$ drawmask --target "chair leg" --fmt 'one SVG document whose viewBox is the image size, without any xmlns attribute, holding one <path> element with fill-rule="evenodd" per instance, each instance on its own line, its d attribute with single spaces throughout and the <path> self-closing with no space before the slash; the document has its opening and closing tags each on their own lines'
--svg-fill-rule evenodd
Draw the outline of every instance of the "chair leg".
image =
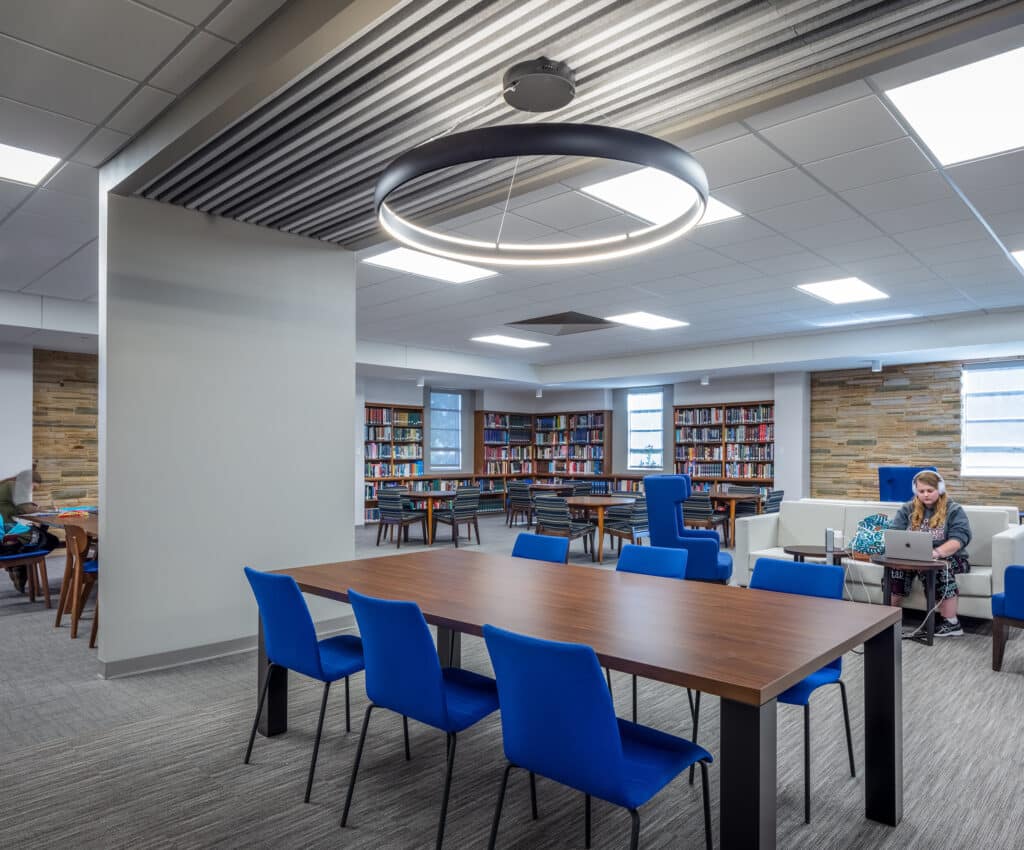
<svg viewBox="0 0 1024 850">
<path fill-rule="evenodd" d="M 400 549 L 402 541 L 404 526 L 398 524 L 397 529 L 397 542 L 396 549 Z M 393 527 L 393 533 L 396 527 Z"/>
<path fill-rule="evenodd" d="M 846 690 L 844 681 L 840 680 L 838 683 L 840 687 L 843 707 L 844 722 L 846 734 L 847 746 L 851 773 L 851 777 L 856 778 L 855 761 L 854 756 Z"/>
<path fill-rule="evenodd" d="M 55 620 L 55 628 L 61 626 L 62 617 L 68 610 L 71 594 L 71 585 L 73 574 L 73 570 L 68 562 L 65 566 L 58 602 L 58 608 Z"/>
<path fill-rule="evenodd" d="M 534 771 L 529 771 L 529 778 L 531 801 L 532 820 L 537 820 L 539 816 L 538 811 L 536 787 L 536 777 Z"/>
<path fill-rule="evenodd" d="M 473 524 L 475 532 L 477 545 L 480 545 L 480 537 L 478 521 L 478 517 L 474 516 L 473 520 Z"/>
<path fill-rule="evenodd" d="M 438 828 L 436 844 L 436 850 L 441 850 L 445 828 L 446 817 L 449 800 L 457 737 L 455 733 L 450 733 L 447 735 L 448 743 L 448 756 L 441 810 Z"/>
<path fill-rule="evenodd" d="M 702 760 L 700 763 L 702 780 L 702 789 L 704 816 L 706 846 L 706 850 L 712 850 L 713 846 L 711 817 L 709 793 L 708 766 L 707 762 Z"/>
<path fill-rule="evenodd" d="M 637 678 L 636 674 L 632 674 L 632 720 L 635 724 L 637 721 Z"/>
<path fill-rule="evenodd" d="M 457 549 L 458 547 L 458 524 L 453 515 L 452 524 L 452 541 Z"/>
<path fill-rule="evenodd" d="M 585 794 L 585 848 L 591 848 L 591 798 L 589 794 Z"/>
<path fill-rule="evenodd" d="M 95 605 L 92 625 L 90 633 L 89 649 L 96 648 L 96 643 L 98 630 L 99 612 L 99 606 L 98 591 L 96 605 Z"/>
<path fill-rule="evenodd" d="M 638 850 L 639 846 L 640 825 L 639 812 L 635 809 L 631 809 L 629 810 L 631 817 L 631 839 L 630 846 L 631 850 Z"/>
<path fill-rule="evenodd" d="M 376 540 L 376 545 L 379 547 L 381 541 L 381 537 L 384 526 L 383 522 L 378 521 L 378 528 Z"/>
<path fill-rule="evenodd" d="M 41 585 L 42 591 L 45 601 L 45 607 L 48 609 L 52 608 L 49 584 L 45 557 L 40 558 L 35 566 L 38 571 L 38 585 Z"/>
<path fill-rule="evenodd" d="M 243 762 L 245 764 L 249 763 L 260 716 L 262 712 L 270 681 L 272 669 L 275 665 L 271 662 L 268 666 L 263 688 L 261 692 L 256 713 Z"/>
<path fill-rule="evenodd" d="M 809 703 L 804 705 L 804 794 L 805 816 L 805 823 L 809 824 L 811 820 L 810 774 L 810 708 Z"/>
<path fill-rule="evenodd" d="M 350 699 L 350 686 L 349 677 L 345 676 L 345 702 L 346 724 L 346 732 L 351 732 L 351 722 Z"/>
<path fill-rule="evenodd" d="M 340 825 L 344 827 L 346 826 L 359 766 L 367 732 L 369 722 L 372 711 L 375 706 L 371 703 L 367 708 L 365 713 L 361 731 L 360 738 L 354 762 L 342 817 Z"/>
<path fill-rule="evenodd" d="M 992 667 L 993 671 L 1000 671 L 1002 666 L 1006 644 L 1008 636 L 1008 624 L 1001 617 L 993 617 L 992 624 Z"/>
<path fill-rule="evenodd" d="M 693 699 L 692 706 L 693 733 L 692 738 L 693 743 L 697 743 L 697 739 L 699 726 L 699 716 L 701 692 L 697 690 Z M 694 766 L 691 764 L 689 779 L 689 784 L 694 784 Z"/>
<path fill-rule="evenodd" d="M 35 602 L 36 590 L 36 578 L 35 563 L 20 567 L 26 571 L 26 583 L 28 590 L 30 602 Z"/>
<path fill-rule="evenodd" d="M 612 685 L 610 672 L 610 668 L 605 667 L 606 672 L 607 684 L 608 685 L 609 693 L 612 693 Z"/>
<path fill-rule="evenodd" d="M 499 788 L 499 793 L 495 809 L 488 846 L 488 850 L 494 850 L 496 842 L 503 802 L 507 786 L 509 774 L 513 767 L 513 763 L 509 762 L 504 770 Z"/>
<path fill-rule="evenodd" d="M 408 717 L 403 715 L 402 719 L 403 723 L 405 759 L 407 761 L 411 760 L 411 755 L 409 738 Z"/>
<path fill-rule="evenodd" d="M 325 682 L 323 692 L 321 706 L 308 777 L 304 800 L 305 804 L 309 802 L 321 738 L 323 724 L 328 698 L 330 686 L 330 682 Z"/>
</svg>

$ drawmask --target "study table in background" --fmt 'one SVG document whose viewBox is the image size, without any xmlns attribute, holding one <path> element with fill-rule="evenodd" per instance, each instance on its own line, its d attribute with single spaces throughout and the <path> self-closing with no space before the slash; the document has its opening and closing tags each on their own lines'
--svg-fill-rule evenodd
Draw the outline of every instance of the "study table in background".
<svg viewBox="0 0 1024 850">
<path fill-rule="evenodd" d="M 294 577 L 303 592 L 344 602 L 349 588 L 377 597 L 416 601 L 428 622 L 436 626 L 441 663 L 460 664 L 460 632 L 480 636 L 486 623 L 546 639 L 587 644 L 594 648 L 603 666 L 720 696 L 720 748 L 714 755 L 720 779 L 719 846 L 727 850 L 753 850 L 776 847 L 777 743 L 776 698 L 780 693 L 855 646 L 864 643 L 865 811 L 867 818 L 895 827 L 902 819 L 902 694 L 900 612 L 893 608 L 699 582 L 675 581 L 582 566 L 549 564 L 474 551 L 444 550 L 277 570 Z M 259 728 L 263 734 L 277 735 L 287 730 L 287 672 L 275 667 Z M 256 700 L 265 680 L 267 665 L 261 627 Z"/>
<path fill-rule="evenodd" d="M 17 520 L 43 527 L 64 528 L 69 525 L 78 527 L 84 530 L 91 539 L 98 539 L 98 512 L 88 512 L 82 513 L 75 511 L 38 512 L 18 516 Z"/>
<path fill-rule="evenodd" d="M 583 508 L 596 515 L 597 538 L 597 560 L 600 564 L 603 561 L 604 523 L 605 509 L 611 507 L 630 505 L 636 501 L 635 497 L 629 496 L 574 496 L 566 498 L 566 502 L 569 507 Z"/>
<path fill-rule="evenodd" d="M 735 547 L 736 533 L 736 502 L 756 502 L 756 513 L 761 514 L 761 496 L 753 493 L 736 493 L 716 487 L 706 492 L 714 504 L 727 504 L 729 512 L 729 541 Z"/>
</svg>

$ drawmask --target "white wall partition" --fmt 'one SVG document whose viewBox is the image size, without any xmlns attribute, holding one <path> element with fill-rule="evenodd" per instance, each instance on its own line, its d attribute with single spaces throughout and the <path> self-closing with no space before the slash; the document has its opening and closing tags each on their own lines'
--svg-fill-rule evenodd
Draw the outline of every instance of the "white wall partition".
<svg viewBox="0 0 1024 850">
<path fill-rule="evenodd" d="M 776 373 L 774 384 L 775 416 L 775 467 L 774 488 L 785 490 L 785 500 L 802 498 L 810 495 L 810 373 L 805 372 Z"/>
<path fill-rule="evenodd" d="M 33 349 L 28 345 L 0 344 L 0 407 L 4 411 L 0 418 L 0 478 L 6 478 L 30 467 L 32 462 L 33 388 Z"/>
<path fill-rule="evenodd" d="M 102 547 L 100 656 L 108 676 L 252 645 L 257 623 L 255 606 L 241 570 L 244 564 L 266 569 L 349 558 L 353 556 L 354 466 L 354 266 L 352 254 L 330 245 L 144 200 L 110 195 L 101 216 L 100 305 L 100 491 Z M 314 599 L 314 614 L 320 618 L 344 615 L 345 607 Z"/>
</svg>

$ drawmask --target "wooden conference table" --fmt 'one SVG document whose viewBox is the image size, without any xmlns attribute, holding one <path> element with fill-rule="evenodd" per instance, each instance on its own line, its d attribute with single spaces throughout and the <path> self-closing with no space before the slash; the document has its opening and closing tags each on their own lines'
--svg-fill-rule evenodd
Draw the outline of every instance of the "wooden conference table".
<svg viewBox="0 0 1024 850">
<path fill-rule="evenodd" d="M 599 563 L 603 562 L 604 518 L 606 507 L 629 505 L 636 501 L 635 497 L 627 496 L 574 496 L 566 499 L 567 505 L 571 508 L 584 508 L 596 514 L 597 537 L 597 559 Z"/>
<path fill-rule="evenodd" d="M 727 503 L 729 510 L 729 538 L 731 545 L 735 546 L 736 536 L 735 537 L 736 506 L 737 502 L 745 502 L 754 501 L 756 505 L 756 513 L 761 514 L 761 498 L 759 494 L 735 493 L 714 488 L 707 492 L 713 503 Z"/>
<path fill-rule="evenodd" d="M 20 515 L 16 519 L 43 527 L 53 527 L 62 529 L 69 525 L 82 528 L 91 539 L 98 539 L 98 512 L 91 512 L 86 515 L 71 516 L 57 512 L 37 512 L 30 514 Z"/>
<path fill-rule="evenodd" d="M 852 647 L 864 643 L 865 767 L 865 817 L 894 827 L 902 819 L 902 691 L 900 611 L 892 608 L 698 582 L 672 580 L 581 566 L 550 564 L 466 550 L 429 551 L 278 570 L 295 578 L 303 592 L 346 602 L 348 587 L 373 596 L 417 601 L 427 621 L 437 627 L 439 657 L 460 665 L 460 632 L 479 636 L 486 622 L 546 639 L 584 643 L 594 647 L 603 666 L 720 696 L 720 748 L 713 754 L 721 782 L 719 846 L 728 850 L 753 850 L 776 847 L 777 695 Z M 287 671 L 275 667 L 259 728 L 263 734 L 275 735 L 287 730 Z M 256 700 L 268 672 L 261 626 Z"/>
</svg>

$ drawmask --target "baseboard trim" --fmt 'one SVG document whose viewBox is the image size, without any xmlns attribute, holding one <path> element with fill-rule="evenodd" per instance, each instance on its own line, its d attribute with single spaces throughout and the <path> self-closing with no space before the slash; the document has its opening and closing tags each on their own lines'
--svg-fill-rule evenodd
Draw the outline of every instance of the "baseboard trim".
<svg viewBox="0 0 1024 850">
<path fill-rule="evenodd" d="M 105 679 L 120 678 L 202 662 L 232 655 L 253 651 L 257 648 L 257 637 L 253 635 L 240 638 L 209 644 L 110 662 L 102 662 L 99 677 Z M 317 624 L 318 635 L 325 637 L 341 633 L 355 631 L 355 621 L 352 613 L 347 615 L 323 621 Z"/>
</svg>

